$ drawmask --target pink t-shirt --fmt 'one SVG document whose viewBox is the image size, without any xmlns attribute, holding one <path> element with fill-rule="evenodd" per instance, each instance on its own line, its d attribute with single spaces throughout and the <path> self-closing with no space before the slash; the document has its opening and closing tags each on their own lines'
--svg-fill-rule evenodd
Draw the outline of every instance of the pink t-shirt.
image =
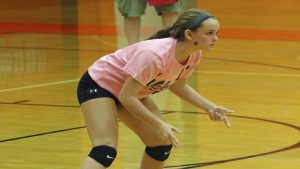
<svg viewBox="0 0 300 169">
<path fill-rule="evenodd" d="M 200 50 L 192 54 L 185 65 L 180 64 L 175 57 L 175 49 L 177 40 L 173 38 L 165 38 L 161 39 L 158 39 L 143 41 L 118 50 L 114 53 L 102 57 L 89 67 L 88 71 L 93 80 L 100 86 L 111 92 L 111 93 L 117 97 L 126 79 L 131 76 L 146 87 L 139 93 L 138 98 L 143 98 L 151 94 L 157 93 L 167 88 L 179 79 L 189 77 L 200 61 L 201 54 Z"/>
</svg>

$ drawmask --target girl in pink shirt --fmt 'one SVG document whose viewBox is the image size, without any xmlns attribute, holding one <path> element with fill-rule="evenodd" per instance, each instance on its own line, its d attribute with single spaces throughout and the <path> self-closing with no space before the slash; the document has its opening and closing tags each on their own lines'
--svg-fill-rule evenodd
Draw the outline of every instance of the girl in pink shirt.
<svg viewBox="0 0 300 169">
<path fill-rule="evenodd" d="M 181 14 L 173 25 L 158 32 L 148 40 L 137 43 L 102 57 L 91 65 L 88 70 L 82 77 L 78 85 L 78 89 L 77 93 L 79 102 L 82 108 L 88 131 L 93 147 L 83 166 L 84 169 L 103 169 L 109 167 L 117 155 L 118 118 L 123 122 L 139 136 L 146 146 L 140 169 L 162 169 L 165 160 L 169 157 L 172 146 L 179 147 L 179 142 L 173 132 L 182 132 L 174 126 L 165 122 L 161 119 L 159 109 L 148 95 L 154 94 L 166 89 L 170 89 L 174 93 L 182 99 L 208 112 L 210 119 L 220 121 L 224 121 L 227 127 L 231 126 L 225 114 L 232 113 L 232 111 L 220 106 L 218 106 L 204 98 L 186 83 L 187 79 L 199 63 L 201 56 L 201 50 L 209 50 L 213 48 L 218 38 L 217 33 L 219 30 L 219 23 L 214 16 L 204 11 L 196 9 L 191 9 Z"/>
</svg>

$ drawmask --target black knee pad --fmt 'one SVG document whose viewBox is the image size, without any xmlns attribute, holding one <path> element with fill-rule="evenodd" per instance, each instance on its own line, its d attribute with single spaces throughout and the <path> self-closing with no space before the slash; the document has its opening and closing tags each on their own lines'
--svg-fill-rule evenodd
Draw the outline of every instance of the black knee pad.
<svg viewBox="0 0 300 169">
<path fill-rule="evenodd" d="M 117 153 L 117 152 L 114 148 L 107 146 L 96 146 L 95 148 L 94 146 L 89 155 L 89 157 L 90 157 L 97 161 L 98 163 L 102 164 L 106 168 L 110 166 L 116 157 Z"/>
<path fill-rule="evenodd" d="M 145 149 L 145 152 L 152 158 L 158 161 L 163 161 L 167 160 L 170 154 L 172 147 L 172 145 L 163 145 L 165 146 L 161 146 L 151 147 L 147 146 Z"/>
</svg>

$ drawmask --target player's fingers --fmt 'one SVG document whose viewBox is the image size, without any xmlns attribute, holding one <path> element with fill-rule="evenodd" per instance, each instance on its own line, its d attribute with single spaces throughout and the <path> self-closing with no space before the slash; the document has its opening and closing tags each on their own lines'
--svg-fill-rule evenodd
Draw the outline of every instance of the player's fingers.
<svg viewBox="0 0 300 169">
<path fill-rule="evenodd" d="M 215 110 L 210 110 L 208 114 L 209 114 L 209 118 L 214 121 L 217 121 L 218 119 L 217 114 L 218 112 L 213 111 Z"/>
<path fill-rule="evenodd" d="M 179 148 L 178 147 L 180 143 L 178 139 L 172 134 L 171 135 L 171 140 L 172 144 L 175 148 Z"/>
<path fill-rule="evenodd" d="M 177 133 L 182 133 L 182 130 L 179 129 L 174 126 L 172 126 L 172 131 L 175 131 Z"/>
<path fill-rule="evenodd" d="M 226 115 L 227 114 L 231 114 L 235 112 L 232 110 L 227 109 Z"/>
<path fill-rule="evenodd" d="M 215 113 L 216 115 L 216 120 L 222 121 L 223 119 L 222 115 L 223 116 L 221 113 L 217 112 Z"/>
<path fill-rule="evenodd" d="M 229 127 L 230 129 L 231 125 L 229 119 L 224 115 L 222 115 L 222 119 L 228 129 Z"/>
</svg>

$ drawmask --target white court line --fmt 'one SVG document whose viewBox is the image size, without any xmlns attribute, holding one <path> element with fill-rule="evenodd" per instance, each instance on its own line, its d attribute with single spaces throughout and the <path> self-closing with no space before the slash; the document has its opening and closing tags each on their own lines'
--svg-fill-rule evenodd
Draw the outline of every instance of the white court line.
<svg viewBox="0 0 300 169">
<path fill-rule="evenodd" d="M 266 73 L 254 73 L 248 72 L 250 73 L 246 72 L 235 72 L 219 71 L 195 71 L 193 72 L 198 73 L 215 74 L 219 74 L 234 75 L 238 75 L 255 76 L 265 76 L 282 77 L 300 77 L 300 74 L 282 74 Z"/>
<path fill-rule="evenodd" d="M 0 90 L 0 93 L 13 91 L 27 89 L 36 88 L 41 87 L 54 85 L 67 83 L 76 82 L 74 81 L 79 81 L 79 79 L 72 79 L 70 80 L 60 81 L 48 83 L 34 85 L 30 85 L 21 87 L 14 88 L 4 89 Z"/>
<path fill-rule="evenodd" d="M 195 73 L 213 74 L 220 74 L 233 75 L 237 75 L 254 76 L 265 76 L 282 77 L 300 77 L 300 74 L 281 74 L 263 73 L 256 73 L 240 72 L 236 72 L 218 71 L 195 71 Z M 36 88 L 41 87 L 54 85 L 67 83 L 76 82 L 80 80 L 78 79 L 73 79 L 69 80 L 55 82 L 47 83 L 42 84 L 32 85 L 20 87 L 15 88 L 5 89 L 0 90 L 0 93 L 14 91 L 18 90 Z"/>
</svg>

